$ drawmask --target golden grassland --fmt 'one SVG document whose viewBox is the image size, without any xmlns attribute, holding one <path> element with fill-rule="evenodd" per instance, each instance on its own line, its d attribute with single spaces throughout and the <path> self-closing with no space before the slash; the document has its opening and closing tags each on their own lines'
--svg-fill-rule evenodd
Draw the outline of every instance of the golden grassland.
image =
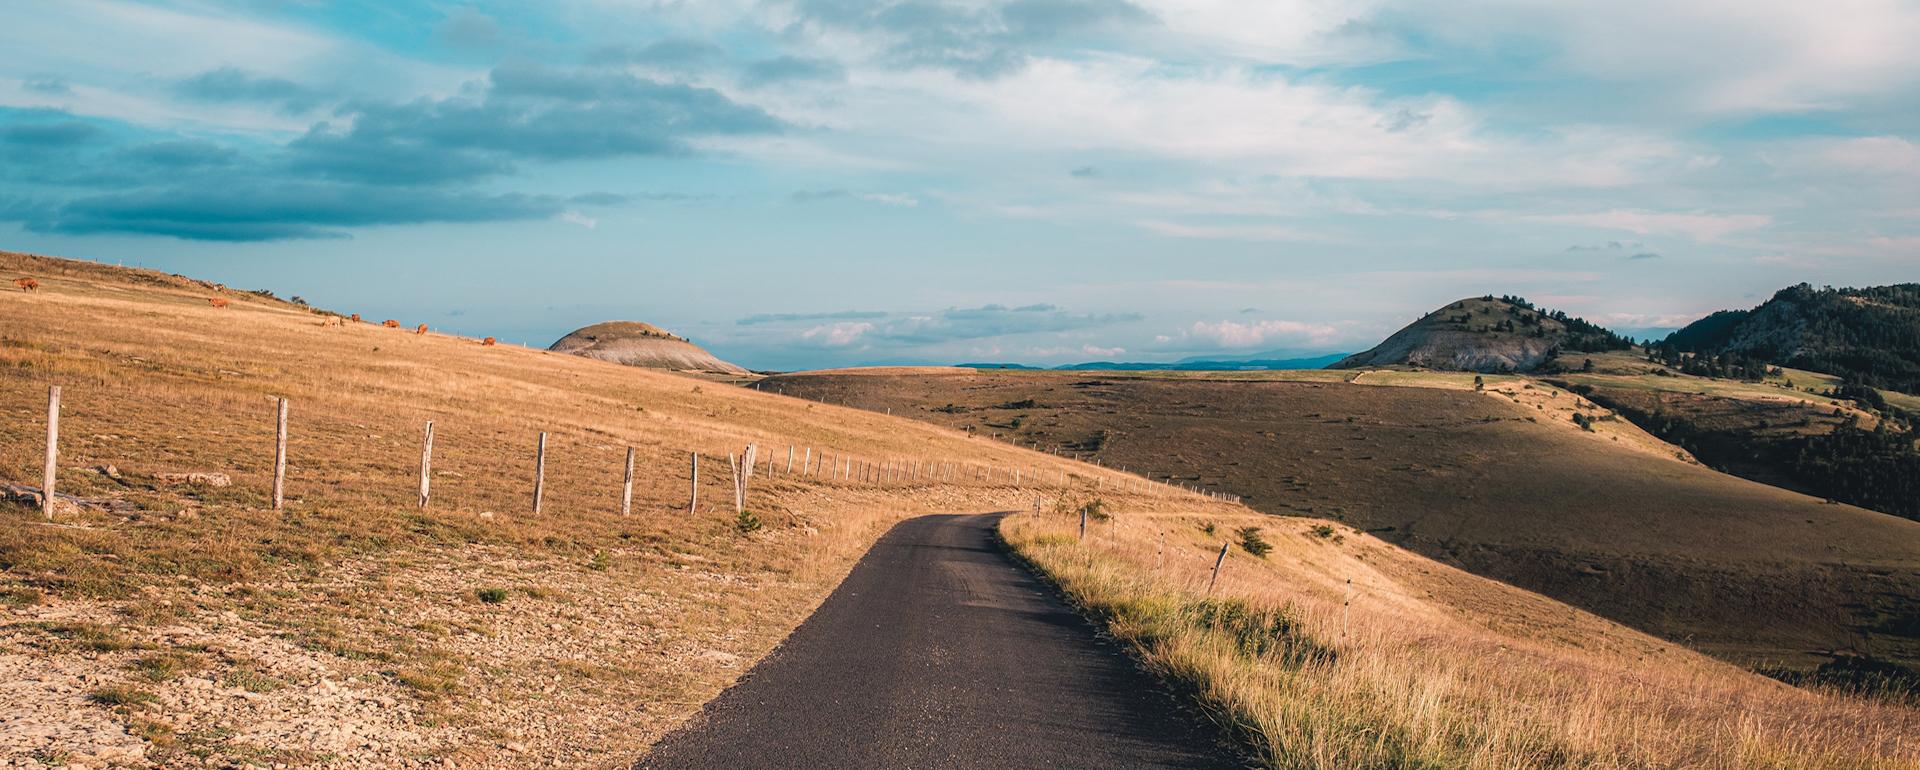
<svg viewBox="0 0 1920 770">
<path fill-rule="evenodd" d="M 1439 565 L 1345 527 L 1308 519 L 1235 513 L 1193 515 L 1122 512 L 1078 540 L 1073 515 L 1023 514 L 1002 520 L 1002 536 L 1161 674 L 1186 685 L 1221 720 L 1251 743 L 1268 766 L 1279 768 L 1796 768 L 1908 768 L 1920 766 L 1920 711 L 1896 703 L 1793 688 L 1528 593 Z M 1234 541 L 1217 586 L 1208 592 L 1209 574 L 1222 542 Z M 1249 554 L 1240 529 L 1254 526 L 1271 553 Z"/>
<path fill-rule="evenodd" d="M 935 426 L 575 357 L 365 324 L 326 325 L 326 317 L 288 304 L 170 276 L 0 253 L 0 273 L 36 276 L 42 288 L 0 296 L 0 484 L 38 485 L 47 385 L 64 387 L 59 490 L 132 505 L 117 512 L 90 508 L 49 523 L 28 507 L 0 503 L 0 676 L 20 684 L 12 709 L 61 737 L 53 746 L 0 745 L 54 763 L 95 754 L 138 765 L 213 766 L 246 761 L 323 766 L 604 766 L 625 763 L 718 692 L 795 627 L 889 523 L 921 512 L 1026 509 L 1059 476 L 1135 509 L 1229 509 L 1192 495 L 1117 495 L 1116 474 Z M 787 447 L 812 448 L 815 461 L 904 459 L 1003 469 L 988 481 L 969 472 L 877 484 L 764 473 L 754 479 L 748 503 L 759 528 L 734 516 L 724 458 L 752 441 L 784 471 Z M 292 402 L 287 508 L 270 510 L 274 397 Z M 432 506 L 415 508 L 421 430 L 436 421 Z M 549 432 L 545 514 L 529 512 L 536 434 Z M 626 448 L 638 449 L 633 516 L 617 514 Z M 689 451 L 704 454 L 700 512 L 687 513 Z M 228 487 L 161 484 L 160 473 L 226 473 Z M 1003 470 L 1024 469 L 1019 486 Z"/>
</svg>

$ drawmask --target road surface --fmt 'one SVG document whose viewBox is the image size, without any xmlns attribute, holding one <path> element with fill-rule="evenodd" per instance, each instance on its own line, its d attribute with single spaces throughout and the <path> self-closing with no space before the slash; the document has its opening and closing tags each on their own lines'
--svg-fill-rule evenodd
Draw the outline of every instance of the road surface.
<svg viewBox="0 0 1920 770">
<path fill-rule="evenodd" d="M 881 538 L 825 603 L 776 650 L 680 730 L 665 737 L 636 768 L 1088 768 L 1232 768 L 1245 766 L 1218 745 L 1218 731 L 1179 704 L 1167 689 L 1001 550 L 994 536 L 997 515 L 938 515 L 904 521 Z"/>
</svg>

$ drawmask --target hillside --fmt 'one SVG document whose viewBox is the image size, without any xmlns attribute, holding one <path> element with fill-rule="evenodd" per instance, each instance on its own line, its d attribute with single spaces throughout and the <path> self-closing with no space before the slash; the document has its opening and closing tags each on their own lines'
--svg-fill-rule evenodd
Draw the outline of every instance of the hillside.
<svg viewBox="0 0 1920 770">
<path fill-rule="evenodd" d="M 1816 288 L 1804 283 L 1781 290 L 1764 303 L 1748 311 L 1733 310 L 1714 313 L 1672 334 L 1658 346 L 1664 350 L 1706 356 L 1726 356 L 1836 375 L 1871 386 L 1920 394 L 1920 283 L 1861 288 Z"/>
<path fill-rule="evenodd" d="M 1347 369 L 1404 366 L 1444 370 L 1487 372 L 1531 372 L 1547 367 L 1558 354 L 1630 348 L 1630 341 L 1578 318 L 1538 308 L 1517 297 L 1496 298 L 1490 296 L 1460 300 L 1429 313 L 1393 334 L 1378 346 L 1334 362 L 1330 368 Z"/>
<path fill-rule="evenodd" d="M 1076 491 L 1104 476 L 1110 505 L 1128 511 L 1217 509 L 1199 497 L 1125 495 L 1110 473 L 919 423 L 578 357 L 340 320 L 280 301 L 187 278 L 0 252 L 0 275 L 35 277 L 38 290 L 0 292 L 0 486 L 39 487 L 48 385 L 63 386 L 58 489 L 89 502 L 45 522 L 38 509 L 0 499 L 0 765 L 92 767 L 622 767 L 742 673 L 804 618 L 875 538 L 898 518 L 929 512 L 1022 509 L 1059 486 L 1037 486 L 1040 470 L 1069 472 Z M 954 463 L 949 479 L 877 483 L 820 477 L 822 463 L 913 460 Z M 750 482 L 747 522 L 733 512 L 727 457 L 752 441 L 778 466 Z M 286 509 L 271 510 L 276 396 L 290 399 Z M 424 423 L 436 422 L 430 506 L 417 507 Z M 543 512 L 530 511 L 539 433 L 548 433 Z M 625 452 L 636 450 L 633 514 L 619 515 Z M 700 510 L 688 513 L 690 452 L 701 454 Z M 814 475 L 785 471 L 787 446 L 813 461 Z M 1024 486 L 1005 478 L 1011 467 L 1028 469 Z"/>
<path fill-rule="evenodd" d="M 688 372 L 705 372 L 741 375 L 749 373 L 746 369 L 722 360 L 686 339 L 672 334 L 649 324 L 631 321 L 608 321 L 575 330 L 554 343 L 549 350 L 630 366 Z"/>
<path fill-rule="evenodd" d="M 1803 671 L 1869 654 L 1911 665 L 1920 663 L 1920 524 L 1808 497 L 1707 470 L 1590 401 L 1529 379 L 1486 375 L 1486 392 L 1475 392 L 1471 375 L 1389 371 L 1160 376 L 1096 373 L 876 369 L 787 375 L 766 380 L 760 387 L 989 433 L 1172 481 L 1243 495 L 1248 506 L 1269 514 L 1334 518 L 1439 561 L 1541 593 L 1655 634 L 1749 665 L 1786 665 Z"/>
</svg>

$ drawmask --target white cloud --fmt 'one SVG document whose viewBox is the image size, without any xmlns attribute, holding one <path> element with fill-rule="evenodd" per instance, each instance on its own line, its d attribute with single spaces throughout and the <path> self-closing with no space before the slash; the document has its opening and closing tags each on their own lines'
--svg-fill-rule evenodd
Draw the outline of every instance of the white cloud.
<svg viewBox="0 0 1920 770">
<path fill-rule="evenodd" d="M 825 347 L 847 347 L 859 341 L 861 337 L 874 328 L 873 323 L 863 322 L 840 322 L 812 327 L 801 333 L 801 338 L 818 344 Z"/>
<path fill-rule="evenodd" d="M 597 228 L 597 219 L 590 217 L 578 211 L 568 210 L 561 212 L 553 217 L 557 220 L 577 225 L 591 230 Z"/>
<path fill-rule="evenodd" d="M 1338 326 L 1326 323 L 1313 323 L 1285 320 L 1264 320 L 1249 322 L 1225 320 L 1217 322 L 1196 322 L 1185 332 L 1189 338 L 1228 348 L 1244 348 L 1265 345 L 1281 341 L 1292 343 L 1323 344 L 1332 340 L 1339 332 Z"/>
<path fill-rule="evenodd" d="M 1258 225 L 1219 226 L 1187 225 L 1159 220 L 1145 220 L 1137 224 L 1144 229 L 1166 236 L 1186 238 L 1251 241 L 1290 241 L 1311 240 L 1312 236 L 1287 227 Z"/>
<path fill-rule="evenodd" d="M 1892 136 L 1875 136 L 1849 139 L 1828 143 L 1819 154 L 1819 158 L 1827 164 L 1847 170 L 1875 174 L 1920 174 L 1920 146 L 1901 138 Z"/>
<path fill-rule="evenodd" d="M 1683 235 L 1698 241 L 1714 241 L 1733 233 L 1766 227 L 1772 223 L 1771 217 L 1764 215 L 1657 212 L 1642 210 L 1614 209 L 1601 212 L 1570 214 L 1531 214 L 1514 216 L 1502 213 L 1489 214 L 1487 218 L 1498 219 L 1512 218 L 1521 221 L 1569 225 L 1626 231 L 1641 235 Z"/>
</svg>

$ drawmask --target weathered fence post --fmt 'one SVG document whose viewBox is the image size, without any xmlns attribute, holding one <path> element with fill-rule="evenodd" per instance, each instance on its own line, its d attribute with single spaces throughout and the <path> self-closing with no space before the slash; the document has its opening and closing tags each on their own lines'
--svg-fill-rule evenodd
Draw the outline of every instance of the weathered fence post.
<svg viewBox="0 0 1920 770">
<path fill-rule="evenodd" d="M 58 445 L 61 387 L 53 384 L 48 390 L 47 429 L 41 493 L 44 517 L 50 522 L 54 517 L 54 503 L 56 491 Z"/>
<path fill-rule="evenodd" d="M 1221 571 L 1222 566 L 1231 543 L 1224 543 L 1216 560 L 1208 586 L 1207 595 L 1210 596 L 1214 589 Z"/>
<path fill-rule="evenodd" d="M 632 503 L 633 479 L 636 450 L 632 447 L 627 447 L 620 510 L 622 517 L 630 515 Z"/>
<path fill-rule="evenodd" d="M 738 461 L 734 455 L 729 454 L 729 461 L 733 479 L 736 516 L 744 511 L 744 499 L 746 478 L 742 463 Z M 750 470 L 751 466 L 746 464 L 745 468 Z"/>
<path fill-rule="evenodd" d="M 420 464 L 420 472 L 418 496 L 418 507 L 423 510 L 428 508 L 430 497 L 431 468 L 434 439 L 434 424 L 433 420 L 428 420 L 425 424 Z"/>
<path fill-rule="evenodd" d="M 697 512 L 699 481 L 699 452 L 690 452 L 690 489 L 689 510 L 690 514 Z"/>
<path fill-rule="evenodd" d="M 274 473 L 272 488 L 272 501 L 274 510 L 282 510 L 284 506 L 284 488 L 287 463 L 287 438 L 289 405 L 287 398 L 278 398 L 277 403 L 276 438 L 276 447 Z"/>
<path fill-rule="evenodd" d="M 802 463 L 802 476 L 812 476 L 812 470 L 811 447 L 807 447 L 805 450 Z"/>
<path fill-rule="evenodd" d="M 789 445 L 789 449 L 787 455 L 786 462 L 783 475 L 792 476 L 795 451 L 794 445 Z"/>
<path fill-rule="evenodd" d="M 1088 507 L 1084 505 L 1080 507 L 1079 528 L 1079 539 L 1083 542 L 1086 538 L 1086 534 L 1088 518 Z"/>
<path fill-rule="evenodd" d="M 539 432 L 536 453 L 536 469 L 533 493 L 533 513 L 538 514 L 542 512 L 543 501 L 545 456 L 548 434 L 544 432 Z"/>
</svg>

